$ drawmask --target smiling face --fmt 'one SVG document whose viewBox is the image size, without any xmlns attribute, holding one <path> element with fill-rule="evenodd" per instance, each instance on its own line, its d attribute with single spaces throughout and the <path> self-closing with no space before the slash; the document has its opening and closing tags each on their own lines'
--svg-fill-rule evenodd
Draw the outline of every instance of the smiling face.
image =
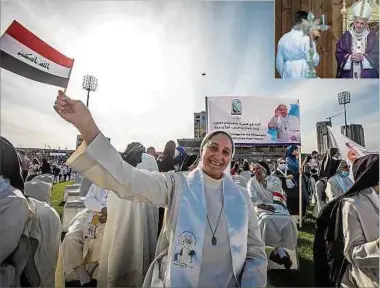
<svg viewBox="0 0 380 288">
<path fill-rule="evenodd" d="M 231 159 L 232 155 L 232 143 L 229 137 L 224 134 L 217 134 L 212 137 L 205 145 L 202 151 L 202 159 L 203 171 L 209 176 L 215 179 L 219 179 L 222 177 L 223 173 Z"/>
<path fill-rule="evenodd" d="M 284 105 L 280 105 L 278 106 L 278 110 L 279 114 L 283 117 L 286 117 L 288 113 L 288 110 L 286 106 Z"/>
</svg>

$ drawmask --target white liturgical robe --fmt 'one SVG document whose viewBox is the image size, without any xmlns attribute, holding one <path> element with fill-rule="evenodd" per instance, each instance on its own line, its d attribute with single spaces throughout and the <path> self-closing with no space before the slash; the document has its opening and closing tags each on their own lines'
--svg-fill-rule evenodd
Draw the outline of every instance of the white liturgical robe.
<svg viewBox="0 0 380 288">
<path fill-rule="evenodd" d="M 99 287 L 140 287 L 143 283 L 144 277 L 151 263 L 154 259 L 157 240 L 158 220 L 158 208 L 150 203 L 146 203 L 142 202 L 138 203 L 120 198 L 115 193 L 110 191 L 107 205 L 108 209 L 108 216 L 106 225 L 104 231 L 101 255 L 99 263 L 98 284 Z M 154 157 L 144 153 L 142 156 L 142 162 L 137 165 L 137 168 L 152 171 L 158 171 L 157 163 Z M 127 266 L 125 260 L 128 259 Z"/>
<path fill-rule="evenodd" d="M 308 68 L 307 60 L 309 56 L 310 42 L 309 37 L 304 34 L 302 30 L 297 30 L 293 28 L 291 31 L 283 35 L 279 41 L 278 44 L 276 59 L 276 68 L 278 72 L 282 78 L 287 78 L 298 79 L 307 78 Z M 317 43 L 313 42 L 314 55 L 312 60 L 315 67 L 319 64 L 319 55 L 316 49 L 316 44 Z"/>
</svg>

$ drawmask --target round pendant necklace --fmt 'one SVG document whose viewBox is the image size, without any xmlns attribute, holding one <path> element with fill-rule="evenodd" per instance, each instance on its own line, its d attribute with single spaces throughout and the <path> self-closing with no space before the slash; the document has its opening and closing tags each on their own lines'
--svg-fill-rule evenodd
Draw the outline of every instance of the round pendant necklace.
<svg viewBox="0 0 380 288">
<path fill-rule="evenodd" d="M 224 206 L 224 202 L 223 200 L 222 205 L 218 218 L 216 226 L 214 232 L 211 226 L 210 221 L 208 215 L 206 215 L 210 230 L 211 230 L 213 237 L 212 235 L 211 242 L 211 243 L 214 247 L 217 243 L 217 237 L 216 239 L 215 234 L 217 230 L 220 220 L 222 211 Z"/>
</svg>

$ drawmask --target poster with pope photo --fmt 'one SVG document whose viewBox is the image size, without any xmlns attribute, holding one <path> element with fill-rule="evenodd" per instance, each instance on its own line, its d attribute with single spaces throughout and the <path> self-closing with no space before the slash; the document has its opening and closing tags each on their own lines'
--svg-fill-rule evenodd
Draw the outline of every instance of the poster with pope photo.
<svg viewBox="0 0 380 288">
<path fill-rule="evenodd" d="M 277 145 L 288 145 L 293 144 L 300 145 L 301 141 L 300 132 L 300 112 L 298 99 L 261 97 L 241 97 L 220 96 L 216 97 L 206 97 L 207 123 L 208 132 L 219 130 L 225 131 L 231 135 L 237 145 Z"/>
</svg>

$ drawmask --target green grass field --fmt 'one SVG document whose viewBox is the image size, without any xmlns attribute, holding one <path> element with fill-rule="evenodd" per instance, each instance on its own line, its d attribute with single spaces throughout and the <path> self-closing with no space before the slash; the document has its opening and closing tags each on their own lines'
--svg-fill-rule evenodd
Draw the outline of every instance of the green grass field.
<svg viewBox="0 0 380 288">
<path fill-rule="evenodd" d="M 315 226 L 315 222 L 312 218 L 310 212 L 308 212 L 306 222 L 303 226 L 302 230 L 299 231 L 298 246 L 300 269 L 296 271 L 292 270 L 289 271 L 285 270 L 274 270 L 268 271 L 268 287 L 315 287 L 314 276 L 313 249 L 313 245 Z M 63 208 L 63 207 L 59 205 L 63 199 L 65 185 L 73 184 L 70 182 L 65 182 L 63 183 L 55 184 L 53 187 L 51 205 L 56 209 L 61 217 Z"/>
</svg>

